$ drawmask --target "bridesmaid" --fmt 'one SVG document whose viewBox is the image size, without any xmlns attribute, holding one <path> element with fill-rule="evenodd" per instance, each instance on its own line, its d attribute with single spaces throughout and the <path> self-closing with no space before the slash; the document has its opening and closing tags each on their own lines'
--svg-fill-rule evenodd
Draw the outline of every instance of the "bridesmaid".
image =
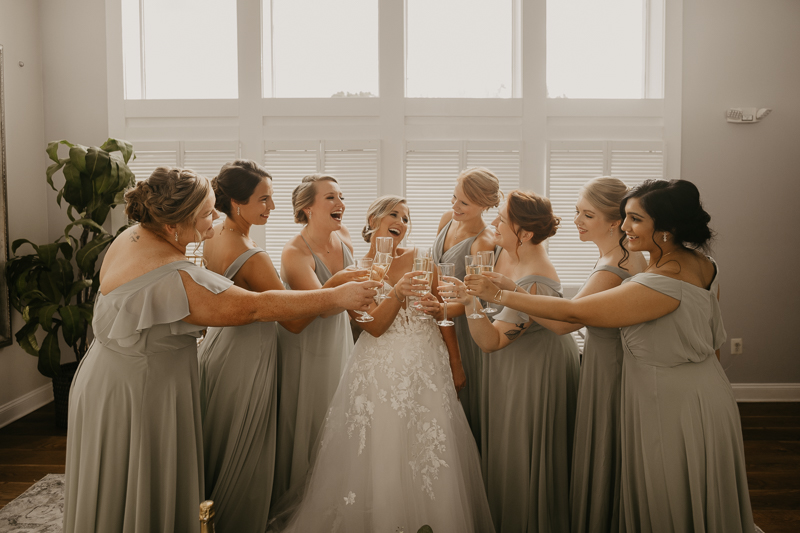
<svg viewBox="0 0 800 533">
<path fill-rule="evenodd" d="M 122 232 L 106 252 L 99 276 L 100 290 L 94 307 L 93 330 L 95 339 L 79 367 L 71 387 L 67 441 L 63 531 L 67 533 L 177 531 L 197 531 L 199 504 L 203 499 L 204 473 L 197 363 L 197 338 L 205 327 L 242 325 L 257 321 L 272 321 L 278 318 L 295 319 L 328 311 L 339 305 L 366 307 L 376 293 L 366 284 L 352 284 L 331 290 L 289 294 L 251 292 L 232 286 L 232 282 L 185 259 L 187 245 L 212 236 L 215 197 L 207 179 L 189 170 L 161 167 L 125 195 L 127 216 L 138 223 Z"/>
<path fill-rule="evenodd" d="M 620 208 L 630 251 L 650 252 L 648 268 L 615 288 L 572 301 L 513 293 L 499 289 L 484 276 L 468 277 L 469 293 L 492 299 L 534 315 L 607 328 L 620 327 L 624 354 L 621 389 L 621 444 L 622 460 L 620 530 L 642 532 L 701 531 L 752 532 L 754 527 L 748 489 L 740 419 L 732 388 L 715 354 L 726 338 L 718 302 L 719 286 L 717 263 L 703 254 L 711 240 L 710 217 L 702 207 L 697 187 L 685 180 L 648 180 L 627 194 Z"/>
<path fill-rule="evenodd" d="M 215 502 L 217 529 L 222 532 L 262 532 L 266 530 L 274 471 L 277 411 L 277 328 L 275 322 L 261 322 L 237 327 L 210 328 L 199 350 L 200 393 L 205 455 L 205 497 Z M 224 166 L 212 183 L 216 198 L 216 209 L 228 217 L 218 228 L 218 236 L 204 245 L 204 255 L 207 268 L 232 280 L 236 286 L 259 292 L 285 289 L 268 255 L 248 238 L 251 225 L 265 225 L 274 206 L 272 180 L 268 172 L 252 161 L 236 161 Z M 280 325 L 297 334 L 313 320 L 314 316 L 298 321 L 282 321 Z"/>
<path fill-rule="evenodd" d="M 463 279 L 465 272 L 464 257 L 482 251 L 494 250 L 494 233 L 486 231 L 487 226 L 481 215 L 490 208 L 498 206 L 502 197 L 498 178 L 489 170 L 480 166 L 463 171 L 458 177 L 451 202 L 454 207 L 442 216 L 433 248 L 433 259 L 435 263 L 454 263 L 456 277 Z M 463 305 L 448 302 L 448 317 L 453 320 L 466 382 L 459 392 L 459 397 L 480 453 L 481 447 L 481 382 L 482 352 L 469 333 L 468 320 L 465 315 Z"/>
<path fill-rule="evenodd" d="M 302 333 L 297 334 L 279 327 L 279 390 L 279 403 L 275 478 L 272 501 L 276 502 L 289 488 L 305 477 L 310 464 L 313 444 L 325 419 L 329 404 L 336 390 L 345 364 L 353 350 L 354 342 L 348 314 L 341 308 L 322 315 L 311 323 Z M 304 225 L 299 234 L 288 242 L 284 248 L 281 261 L 281 276 L 287 289 L 296 291 L 313 290 L 337 285 L 353 278 L 353 272 L 344 270 L 354 263 L 351 236 L 342 221 L 345 209 L 344 197 L 335 178 L 328 175 L 314 174 L 305 177 L 292 193 L 294 221 Z"/>
<path fill-rule="evenodd" d="M 619 328 L 598 328 L 589 326 L 587 332 L 580 374 L 570 490 L 571 526 L 573 532 L 617 531 L 619 527 L 619 504 L 621 465 L 621 451 L 619 422 L 620 392 L 623 352 Z M 643 271 L 647 265 L 641 252 L 629 253 L 622 244 L 624 235 L 621 230 L 620 205 L 629 188 L 621 180 L 610 177 L 598 177 L 587 182 L 579 193 L 574 220 L 582 242 L 594 242 L 598 249 L 599 260 L 574 299 L 591 295 L 620 285 L 624 279 Z M 536 318 L 539 323 L 559 334 L 565 334 L 580 329 L 582 325 Z M 499 288 L 514 290 L 513 285 L 500 283 L 494 279 Z"/>
<path fill-rule="evenodd" d="M 569 532 L 569 482 L 579 369 L 578 347 L 571 335 L 559 335 L 545 328 L 528 315 L 501 306 L 493 322 L 486 318 L 469 320 L 470 333 L 482 350 L 486 353 L 483 368 L 482 468 L 495 529 L 499 532 Z M 515 190 L 509 194 L 497 220 L 497 242 L 502 247 L 495 266 L 498 277 L 518 292 L 561 297 L 561 286 L 556 272 L 546 253 L 543 241 L 556 233 L 560 219 L 553 215 L 550 201 L 533 193 Z M 465 294 L 464 284 L 454 278 L 445 278 L 457 285 L 459 298 L 468 313 L 473 311 L 474 298 Z"/>
</svg>

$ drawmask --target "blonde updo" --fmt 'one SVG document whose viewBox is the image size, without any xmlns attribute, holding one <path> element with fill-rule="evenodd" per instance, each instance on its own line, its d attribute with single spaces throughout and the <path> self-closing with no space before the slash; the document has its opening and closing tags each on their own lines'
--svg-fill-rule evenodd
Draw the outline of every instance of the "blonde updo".
<svg viewBox="0 0 800 533">
<path fill-rule="evenodd" d="M 462 187 L 463 192 L 471 202 L 481 207 L 487 208 L 498 207 L 503 197 L 500 187 L 499 179 L 489 169 L 482 167 L 474 167 L 462 171 L 457 180 Z"/>
<path fill-rule="evenodd" d="M 508 195 L 507 204 L 508 219 L 516 226 L 515 232 L 520 242 L 520 235 L 524 230 L 532 233 L 531 243 L 538 244 L 555 235 L 560 223 L 561 219 L 553 214 L 551 203 L 549 199 L 538 195 L 533 192 L 514 190 Z"/>
<path fill-rule="evenodd" d="M 129 219 L 137 222 L 143 227 L 156 233 L 164 234 L 164 225 L 185 226 L 193 227 L 200 211 L 211 190 L 210 182 L 207 178 L 194 172 L 193 170 L 167 167 L 159 167 L 147 178 L 125 193 L 126 213 Z"/>
<path fill-rule="evenodd" d="M 630 189 L 623 181 L 617 178 L 606 176 L 594 178 L 587 182 L 581 189 L 579 195 L 592 205 L 607 221 L 616 221 L 620 220 L 620 205 Z"/>
<path fill-rule="evenodd" d="M 300 185 L 295 188 L 292 194 L 292 202 L 295 223 L 308 224 L 308 217 L 304 210 L 306 208 L 313 205 L 316 195 L 317 183 L 321 181 L 330 181 L 338 184 L 338 182 L 333 176 L 322 174 L 312 174 L 304 177 Z"/>
<path fill-rule="evenodd" d="M 382 219 L 390 213 L 400 203 L 406 204 L 406 200 L 400 196 L 392 195 L 388 195 L 377 198 L 369 207 L 367 214 L 367 223 L 362 230 L 362 236 L 367 243 L 371 242 L 372 234 L 376 231 L 380 224 Z M 410 220 L 410 211 L 409 213 L 409 222 Z"/>
</svg>

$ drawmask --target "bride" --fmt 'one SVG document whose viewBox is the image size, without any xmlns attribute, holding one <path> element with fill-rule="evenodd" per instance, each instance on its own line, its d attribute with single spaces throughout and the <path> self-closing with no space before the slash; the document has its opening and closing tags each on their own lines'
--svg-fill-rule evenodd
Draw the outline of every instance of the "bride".
<svg viewBox="0 0 800 533">
<path fill-rule="evenodd" d="M 295 487 L 278 503 L 272 529 L 296 532 L 416 532 L 422 525 L 430 525 L 434 532 L 494 532 L 483 484 L 477 449 L 455 391 L 454 380 L 463 387 L 464 381 L 456 340 L 451 328 L 439 328 L 434 320 L 415 319 L 405 301 L 425 283 L 413 277 L 413 248 L 399 248 L 408 228 L 410 217 L 404 198 L 384 195 L 370 206 L 367 225 L 362 233 L 371 246 L 367 256 L 374 256 L 376 237 L 392 237 L 394 258 L 387 272 L 389 297 L 369 310 L 374 320 L 366 323 L 340 380 L 317 444 L 316 458 L 303 487 Z M 428 312 L 439 311 L 439 301 L 429 294 L 421 302 Z"/>
</svg>

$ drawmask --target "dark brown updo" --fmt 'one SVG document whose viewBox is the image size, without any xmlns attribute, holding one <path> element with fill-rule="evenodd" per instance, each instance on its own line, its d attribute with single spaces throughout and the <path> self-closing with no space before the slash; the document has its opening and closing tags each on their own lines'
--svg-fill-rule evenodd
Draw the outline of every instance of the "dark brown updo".
<svg viewBox="0 0 800 533">
<path fill-rule="evenodd" d="M 263 167 L 251 160 L 237 160 L 223 166 L 217 176 L 210 181 L 216 197 L 215 208 L 228 216 L 232 214 L 231 199 L 242 205 L 247 204 L 255 189 L 263 180 L 273 178 Z"/>
<path fill-rule="evenodd" d="M 515 190 L 508 194 L 507 203 L 507 210 L 509 221 L 516 227 L 515 232 L 521 242 L 521 232 L 527 231 L 532 233 L 531 243 L 538 244 L 555 235 L 561 219 L 553 214 L 551 203 L 549 199 L 538 195 L 533 192 Z"/>
<path fill-rule="evenodd" d="M 147 178 L 125 193 L 126 207 L 125 212 L 129 219 L 139 223 L 143 227 L 156 233 L 164 233 L 163 225 L 181 225 L 193 227 L 203 203 L 209 195 L 211 188 L 209 180 L 189 169 L 159 167 Z"/>
</svg>

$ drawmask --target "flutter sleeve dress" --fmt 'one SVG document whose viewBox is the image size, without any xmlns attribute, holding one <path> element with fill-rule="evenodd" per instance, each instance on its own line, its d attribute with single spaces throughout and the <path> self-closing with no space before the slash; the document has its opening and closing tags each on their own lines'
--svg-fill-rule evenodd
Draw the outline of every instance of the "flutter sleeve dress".
<svg viewBox="0 0 800 533">
<path fill-rule="evenodd" d="M 198 506 L 203 498 L 203 453 L 197 363 L 197 339 L 204 328 L 181 320 L 190 314 L 188 298 L 180 274 L 183 270 L 196 282 L 217 295 L 232 286 L 232 281 L 186 261 L 177 261 L 157 268 L 124 284 L 105 295 L 98 293 L 94 310 L 93 329 L 95 340 L 79 365 L 70 391 L 66 462 L 64 529 L 66 533 L 116 532 L 133 533 L 198 531 Z"/>
<path fill-rule="evenodd" d="M 324 318 L 318 317 L 299 334 L 294 334 L 279 326 L 278 390 L 279 398 L 276 461 L 272 502 L 276 502 L 289 488 L 305 478 L 311 462 L 313 447 L 326 416 L 330 402 L 336 391 L 346 363 L 353 351 L 354 343 L 348 312 L 344 312 Z M 311 251 L 315 264 L 315 272 L 321 286 L 333 276 L 325 264 Z M 342 242 L 343 268 L 353 264 L 353 257 L 346 245 Z M 292 288 L 286 283 L 287 290 Z"/>
<path fill-rule="evenodd" d="M 200 394 L 205 456 L 205 497 L 214 501 L 216 514 L 215 523 L 219 532 L 254 533 L 266 532 L 274 474 L 277 414 L 277 324 L 273 322 L 256 322 L 251 324 L 234 327 L 211 327 L 199 349 Z M 232 279 L 249 259 L 264 250 L 254 248 L 244 252 L 226 269 L 225 278 Z"/>
<path fill-rule="evenodd" d="M 623 354 L 619 328 L 586 327 L 586 336 L 580 373 L 574 441 L 570 500 L 572 521 L 571 528 L 573 533 L 591 533 L 599 531 L 617 531 L 619 527 L 619 506 L 621 463 L 620 429 L 619 424 L 620 394 Z M 608 271 L 625 280 L 631 276 L 628 272 L 615 266 L 601 265 L 591 272 Z"/>
<path fill-rule="evenodd" d="M 622 472 L 621 499 L 621 532 L 754 532 L 754 527 L 748 489 L 740 418 L 732 388 L 715 354 L 726 338 L 718 302 L 718 275 L 708 290 L 683 281 L 652 273 L 642 273 L 629 278 L 625 283 L 637 283 L 678 300 L 680 304 L 676 310 L 655 320 L 621 328 L 624 355 L 621 396 Z"/>
<path fill-rule="evenodd" d="M 571 334 L 558 335 L 534 322 L 513 342 L 504 348 L 484 355 L 483 369 L 482 444 L 482 469 L 490 507 L 496 531 L 510 533 L 565 533 L 569 531 L 569 489 L 572 446 L 579 372 L 578 348 Z M 515 282 L 527 291 L 536 283 L 536 294 L 561 297 L 561 286 L 553 280 L 542 276 L 530 275 Z M 517 324 L 529 322 L 528 314 L 492 303 L 499 310 L 494 320 Z"/>
</svg>

